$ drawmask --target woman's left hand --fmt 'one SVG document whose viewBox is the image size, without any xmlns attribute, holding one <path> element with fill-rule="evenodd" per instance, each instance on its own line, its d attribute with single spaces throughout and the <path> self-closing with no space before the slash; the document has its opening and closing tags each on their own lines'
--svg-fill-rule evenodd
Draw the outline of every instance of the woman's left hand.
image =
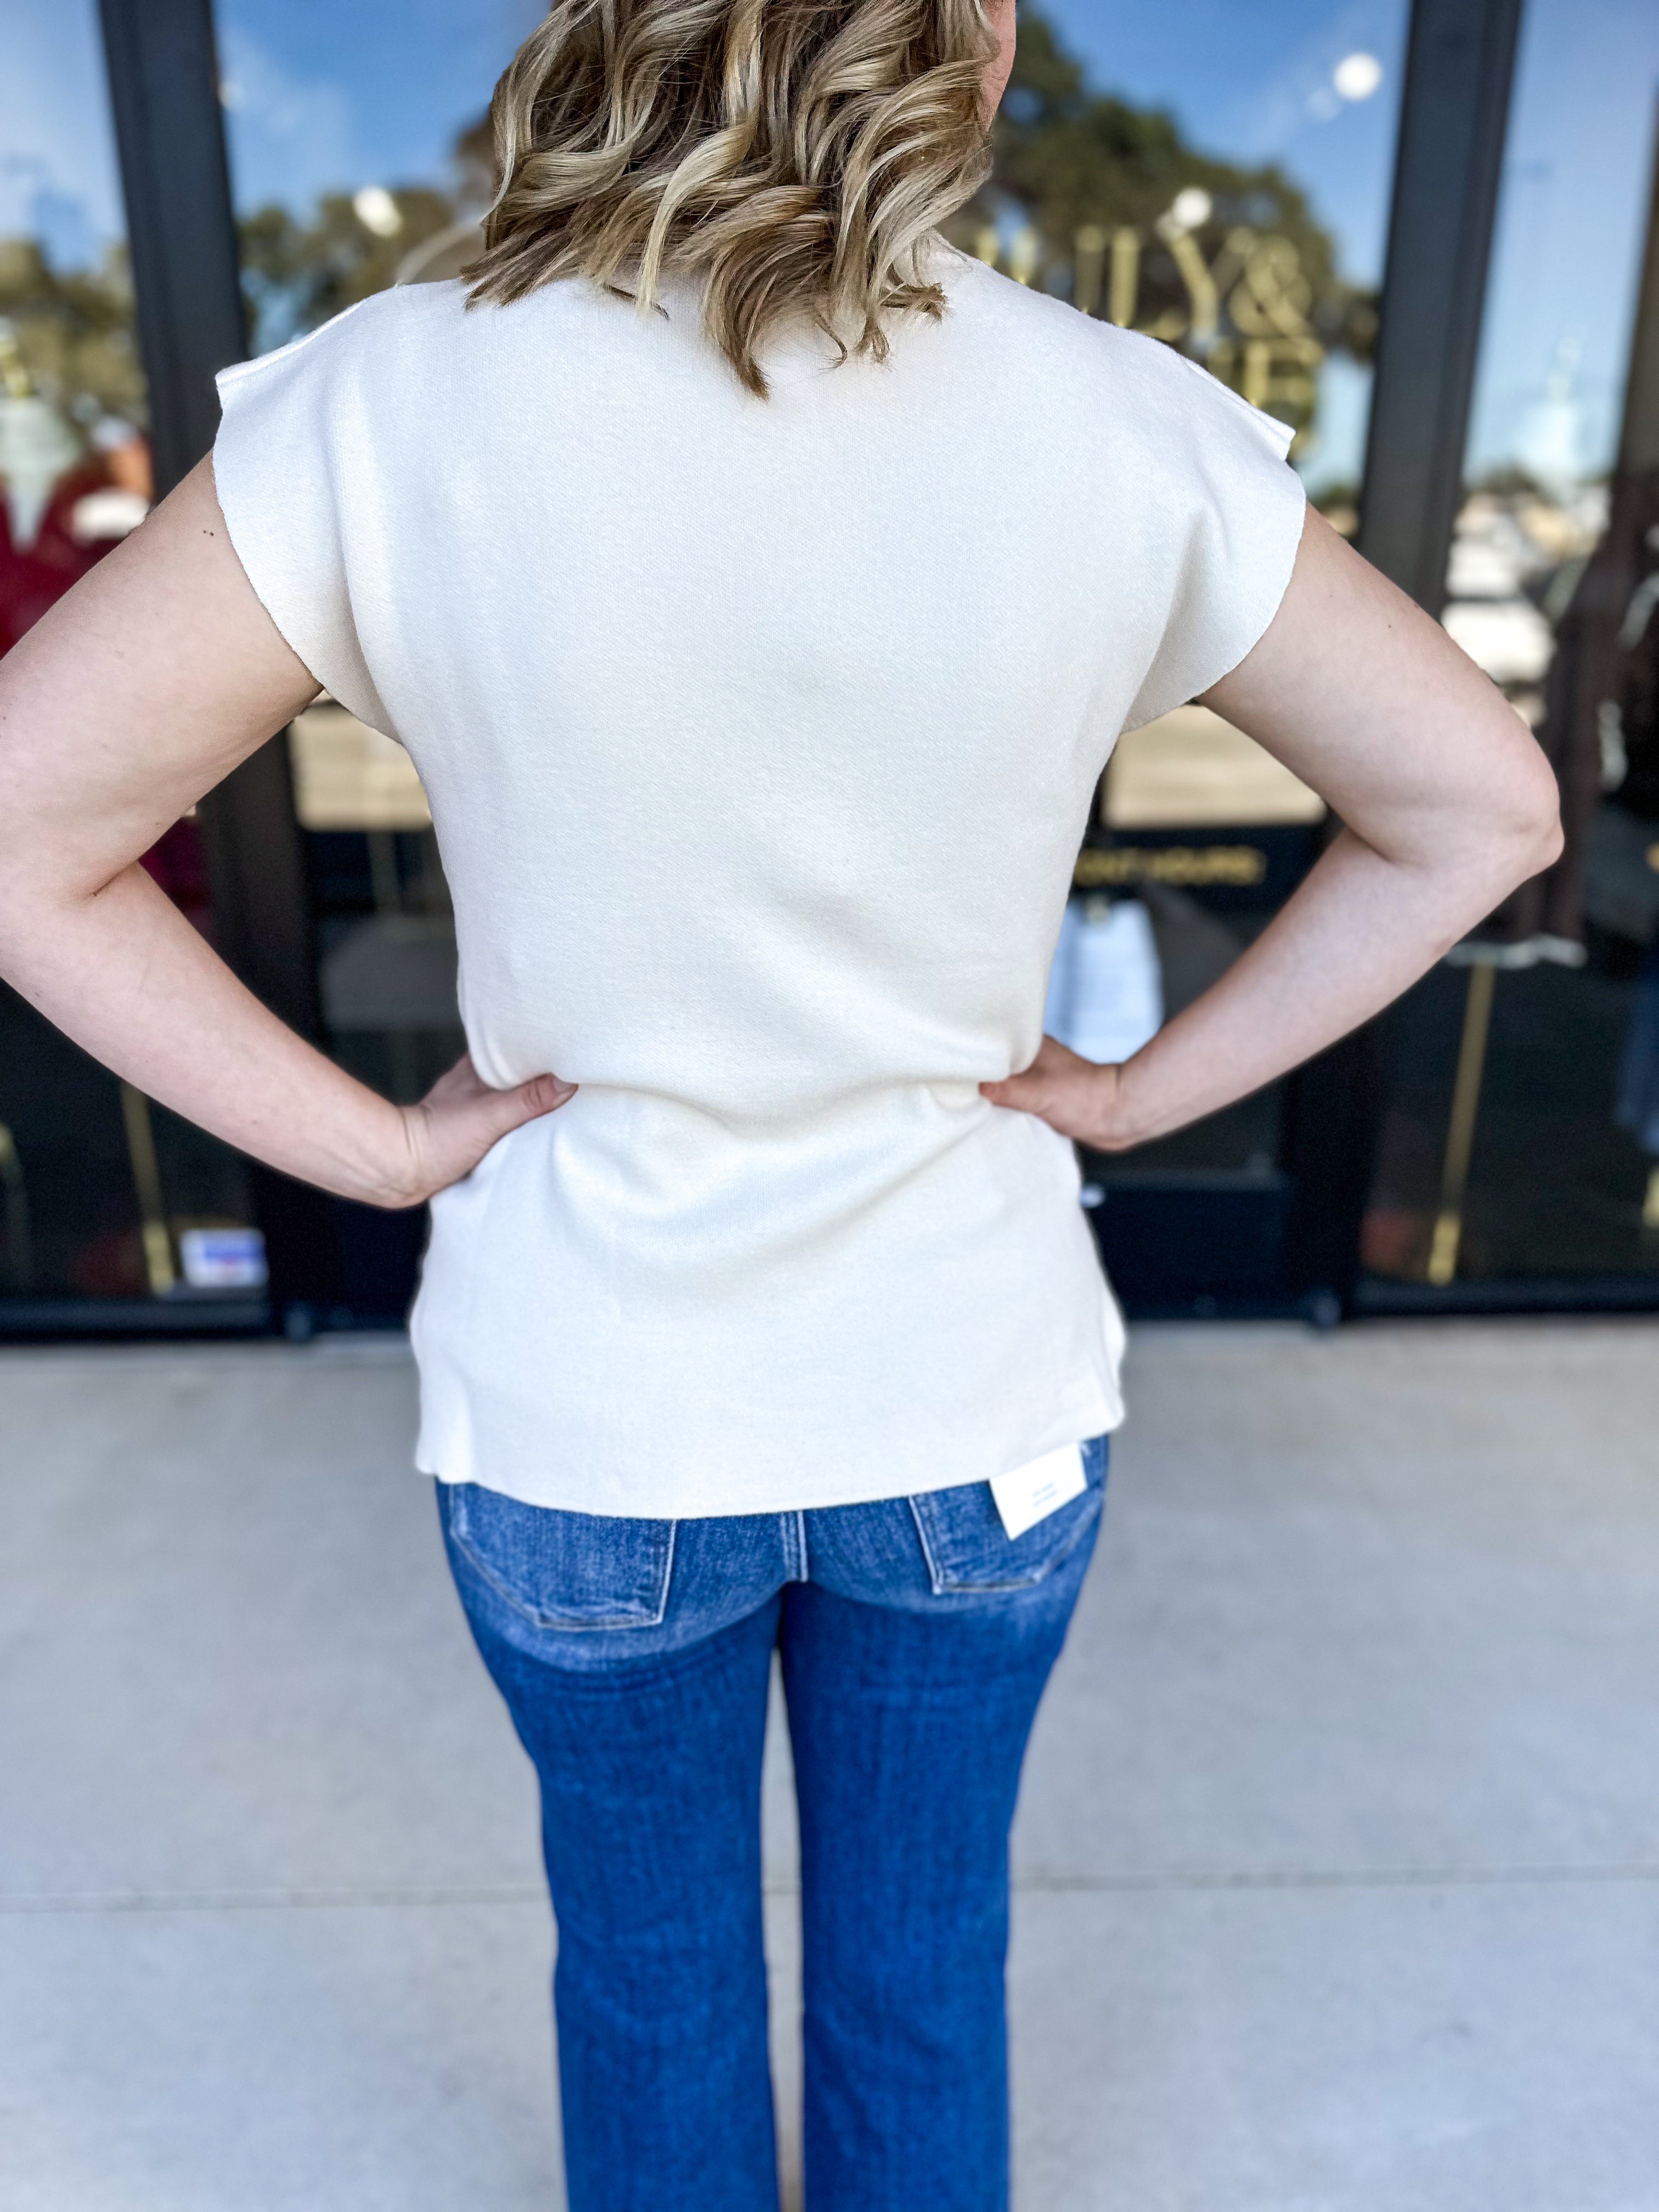
<svg viewBox="0 0 1659 2212">
<path fill-rule="evenodd" d="M 1061 1133 L 1103 1153 L 1123 1151 L 1141 1140 L 1128 1125 L 1123 1066 L 1094 1063 L 1079 1055 L 1051 1036 L 1044 1035 L 1036 1058 L 1026 1069 L 1001 1080 L 981 1083 L 979 1090 L 992 1103 L 1027 1112 L 1046 1121 Z"/>
<path fill-rule="evenodd" d="M 1320 793 L 1343 825 L 1291 897 L 1217 980 L 1121 1066 L 1095 1066 L 1046 1036 L 1030 1068 L 981 1089 L 994 1102 L 1025 1109 L 1099 1152 L 1118 1152 L 1188 1125 L 1261 1089 L 1382 1011 L 1528 878 L 1549 866 L 1563 850 L 1555 777 L 1527 726 L 1499 691 L 1433 622 L 1310 512 L 1290 588 L 1267 632 L 1237 667 L 1203 695 L 1203 701 Z"/>
</svg>

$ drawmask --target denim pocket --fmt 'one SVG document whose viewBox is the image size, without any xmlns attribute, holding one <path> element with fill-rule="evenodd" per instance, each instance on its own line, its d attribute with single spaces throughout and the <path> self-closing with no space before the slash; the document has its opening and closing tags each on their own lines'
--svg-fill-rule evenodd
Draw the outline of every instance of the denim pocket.
<svg viewBox="0 0 1659 2212">
<path fill-rule="evenodd" d="M 475 1484 L 444 1486 L 447 1529 L 458 1553 L 499 1596 L 538 1628 L 584 1631 L 656 1626 L 665 1619 L 672 1574 L 677 1523 L 671 1520 L 597 1516 L 532 1505 Z"/>
<path fill-rule="evenodd" d="M 1007 1537 L 988 1482 L 973 1483 L 913 1496 L 909 1498 L 934 1593 L 1014 1591 L 1040 1583 L 1068 1556 L 1102 1512 L 1109 1441 L 1103 1436 L 1082 1444 L 1085 1490 L 1016 1538 Z"/>
</svg>

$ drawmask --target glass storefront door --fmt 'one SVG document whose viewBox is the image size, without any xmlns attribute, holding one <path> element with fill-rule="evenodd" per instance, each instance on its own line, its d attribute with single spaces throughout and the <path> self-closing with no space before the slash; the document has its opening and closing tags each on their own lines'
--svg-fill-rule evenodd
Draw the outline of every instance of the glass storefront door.
<svg viewBox="0 0 1659 2212">
<path fill-rule="evenodd" d="M 125 234 L 94 0 L 70 0 L 52 9 L 0 0 L 0 654 L 145 515 L 152 493 L 146 390 L 135 343 Z M 108 1075 L 0 985 L 0 1328 L 52 1326 L 78 1317 L 100 1326 L 258 1323 L 264 1320 L 264 1249 L 251 1212 L 247 1175 L 237 1156 Z M 192 819 L 170 830 L 144 864 L 200 929 L 214 932 L 201 841 Z"/>
<path fill-rule="evenodd" d="M 245 306 L 252 351 L 270 351 L 385 286 L 450 275 L 475 251 L 490 181 L 486 106 L 497 76 L 542 11 L 529 0 L 483 0 L 389 10 L 370 0 L 218 0 L 215 19 Z M 317 937 L 320 1006 L 328 1047 L 356 1076 L 400 1103 L 416 1099 L 461 1052 L 453 926 L 435 838 L 420 781 L 403 750 L 325 698 L 302 714 L 289 734 L 295 809 L 303 837 Z M 418 1218 L 334 1205 L 337 1275 L 327 1298 L 338 1316 L 394 1316 L 408 1303 L 422 1231 Z"/>
<path fill-rule="evenodd" d="M 1476 1298 L 1509 1285 L 1631 1298 L 1659 1294 L 1659 810 L 1654 638 L 1659 635 L 1659 270 L 1650 168 L 1659 33 L 1641 0 L 1528 0 L 1462 510 L 1448 584 L 1447 623 L 1534 725 L 1561 769 L 1574 831 L 1569 857 L 1413 994 L 1387 1026 L 1390 1101 L 1364 1231 L 1368 1296 L 1382 1304 Z M 1013 277 L 1180 349 L 1296 429 L 1292 461 L 1339 529 L 1357 527 L 1410 0 L 1180 0 L 1161 11 L 1050 0 L 1026 9 L 991 182 L 952 224 L 957 241 Z M 228 137 L 235 207 L 222 210 L 224 294 L 234 222 L 251 344 L 266 351 L 384 285 L 453 274 L 472 249 L 489 176 L 484 108 L 495 76 L 540 12 L 533 1 L 214 0 L 220 65 L 190 92 L 203 145 Z M 94 0 L 51 12 L 0 1 L 0 650 L 141 515 L 149 495 L 146 418 Z M 0 1322 L 40 1314 L 258 1319 L 263 1263 L 251 1206 L 277 1202 L 235 1158 L 122 1087 L 0 993 Z M 1097 1058 L 1127 1053 L 1221 972 L 1273 915 L 1316 856 L 1325 829 L 1320 801 L 1218 717 L 1188 705 L 1124 741 L 1103 781 L 1051 980 L 1048 1026 Z M 459 1049 L 453 921 L 424 798 L 406 756 L 325 698 L 286 739 L 312 912 L 285 955 L 317 983 L 329 1048 L 388 1095 L 411 1098 Z M 1308 1172 L 1310 1128 L 1357 1190 L 1369 1155 L 1370 1105 L 1339 1097 L 1346 1075 L 1289 1081 L 1125 1160 L 1085 1159 L 1085 1196 L 1118 1286 L 1140 1310 L 1286 1306 L 1304 1285 L 1290 1261 L 1329 1166 Z M 272 1213 L 291 1303 L 336 1320 L 396 1316 L 412 1281 L 420 1222 L 337 1206 L 319 1234 Z M 146 863 L 202 927 L 215 927 L 201 838 L 181 823 Z M 131 47 L 193 0 L 103 0 Z M 194 270 L 198 235 L 155 204 L 144 221 Z M 124 145 L 154 137 L 118 87 Z M 239 827 L 238 866 L 259 870 L 260 836 Z M 147 317 L 179 313 L 141 270 Z M 281 777 L 263 788 L 289 834 Z"/>
<path fill-rule="evenodd" d="M 1294 457 L 1318 503 L 1345 529 L 1356 520 L 1407 12 L 1406 0 L 1304 0 L 1265 27 L 1244 0 L 1177 8 L 1133 24 L 1094 0 L 1025 9 L 993 180 L 951 227 L 956 241 L 1014 276 L 1179 348 L 1297 429 Z M 247 307 L 256 350 L 283 343 L 381 285 L 453 273 L 471 251 L 489 177 L 484 106 L 493 77 L 538 11 L 495 0 L 392 23 L 370 4 L 278 9 L 272 0 L 217 0 L 224 100 Z M 1055 969 L 1049 1024 L 1094 1056 L 1121 1056 L 1206 985 L 1275 912 L 1316 856 L 1324 811 L 1318 799 L 1219 717 L 1191 706 L 1126 741 L 1105 779 Z M 453 941 L 437 856 L 417 781 L 398 749 L 323 702 L 291 733 L 297 810 L 307 836 L 320 934 L 322 1006 L 333 1049 L 356 1071 L 398 1097 L 413 1097 L 456 1048 Z M 1088 1190 L 1115 1276 L 1133 1304 L 1273 1298 L 1281 1291 L 1289 1188 L 1283 1085 L 1126 1163 L 1088 1162 Z"/>
<path fill-rule="evenodd" d="M 1536 730 L 1562 781 L 1568 852 L 1409 995 L 1389 1024 L 1390 1099 L 1363 1237 L 1371 1304 L 1436 1294 L 1449 1302 L 1582 1292 L 1638 1301 L 1659 1287 L 1659 233 L 1655 125 L 1659 108 L 1659 15 L 1638 0 L 1528 0 L 1459 514 L 1446 587 L 1445 624 Z"/>
<path fill-rule="evenodd" d="M 1297 431 L 1291 455 L 1316 503 L 1346 533 L 1357 525 L 1407 20 L 1406 0 L 1299 0 L 1267 13 L 1240 0 L 1193 0 L 1158 10 L 1127 10 L 1094 0 L 1052 0 L 1021 10 L 1018 54 L 1000 122 L 993 180 L 952 228 L 957 240 L 1015 277 L 1177 348 Z M 1123 740 L 1104 776 L 1051 988 L 1048 1027 L 1090 1058 L 1122 1058 L 1213 981 L 1272 917 L 1317 855 L 1325 809 L 1316 796 L 1215 714 L 1189 704 Z M 1085 1158 L 1086 1193 L 1114 1279 L 1132 1306 L 1204 1310 L 1285 1297 L 1291 1182 L 1285 1084 L 1121 1161 Z"/>
<path fill-rule="evenodd" d="M 1318 504 L 1345 530 L 1357 520 L 1407 0 L 1297 0 L 1266 25 L 1244 0 L 1190 0 L 1152 19 L 1085 0 L 1026 9 L 991 183 L 951 226 L 955 240 L 1014 277 L 1180 349 L 1297 430 L 1293 456 Z M 368 1 L 277 7 L 273 0 L 216 0 L 222 82 L 246 301 L 255 350 L 278 345 L 386 284 L 454 273 L 473 247 L 489 167 L 484 106 L 495 74 L 539 13 L 530 0 L 483 0 L 391 18 Z M 1056 964 L 1049 1024 L 1096 1057 L 1127 1054 L 1220 972 L 1277 909 L 1317 854 L 1324 811 L 1316 798 L 1215 715 L 1191 706 L 1127 741 L 1104 781 Z M 398 1097 L 413 1097 L 456 1049 L 453 931 L 419 783 L 399 751 L 325 700 L 299 720 L 289 741 L 319 936 L 321 1001 L 331 1048 L 356 1071 Z M 1282 1297 L 1291 1183 L 1285 1085 L 1123 1163 L 1088 1160 L 1086 1189 L 1115 1277 L 1131 1304 L 1198 1306 Z M 392 1277 L 413 1255 L 396 1225 L 369 1217 L 344 1221 L 347 1267 Z"/>
</svg>

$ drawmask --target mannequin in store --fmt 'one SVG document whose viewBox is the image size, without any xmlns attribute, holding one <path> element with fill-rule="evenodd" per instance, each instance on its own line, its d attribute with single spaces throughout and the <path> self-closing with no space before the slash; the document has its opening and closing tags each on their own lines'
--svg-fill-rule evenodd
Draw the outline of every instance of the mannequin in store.
<svg viewBox="0 0 1659 2212">
<path fill-rule="evenodd" d="M 0 654 L 3 654 L 92 566 L 143 520 L 149 509 L 152 486 L 149 441 L 133 424 L 114 416 L 100 416 L 84 436 L 62 410 L 35 389 L 10 326 L 0 319 Z"/>
<path fill-rule="evenodd" d="M 126 1080 L 270 1165 L 362 1202 L 433 1209 L 413 1334 L 422 1391 L 420 1446 L 466 1618 L 537 1771 L 559 1946 L 556 1994 L 568 2200 L 574 2212 L 776 2212 L 759 1862 L 758 1784 L 773 1653 L 781 1655 L 801 1818 L 806 2197 L 815 2212 L 1001 2212 L 1007 2202 L 1006 1845 L 1026 1741 L 1098 1532 L 1123 1334 L 1081 1212 L 1073 1140 L 1118 1153 L 1253 1092 L 1378 1012 L 1559 848 L 1554 779 L 1518 718 L 1443 634 L 1309 512 L 1279 427 L 1173 352 L 1012 282 L 942 244 L 936 226 L 977 188 L 1014 46 L 1012 0 L 946 0 L 926 18 L 878 0 L 853 15 L 624 0 L 634 36 L 600 46 L 586 12 L 556 8 L 507 73 L 494 112 L 503 179 L 470 277 L 375 297 L 294 348 L 226 374 L 216 450 L 0 667 L 0 971 Z M 469 1054 L 417 1106 L 394 1107 L 290 1033 L 240 984 L 136 863 L 164 830 L 322 690 L 409 749 L 429 798 L 455 901 Z M 1119 1064 L 1041 1036 L 1045 982 L 1092 795 L 1117 734 L 1197 696 L 1269 750 L 1347 825 L 1225 975 Z"/>
</svg>

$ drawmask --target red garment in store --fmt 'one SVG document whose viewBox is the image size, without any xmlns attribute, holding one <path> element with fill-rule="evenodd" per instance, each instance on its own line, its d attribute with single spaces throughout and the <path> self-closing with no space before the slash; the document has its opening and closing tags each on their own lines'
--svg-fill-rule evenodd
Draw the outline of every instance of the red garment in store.
<svg viewBox="0 0 1659 2212">
<path fill-rule="evenodd" d="M 46 612 L 120 541 L 121 530 L 94 534 L 85 527 L 83 502 L 99 494 L 131 492 L 137 481 L 149 481 L 147 451 L 135 440 L 139 450 L 125 468 L 113 467 L 103 455 L 91 456 L 64 475 L 55 485 L 33 543 L 25 548 L 14 542 L 5 501 L 0 499 L 0 656 L 7 653 Z M 210 924 L 210 902 L 204 857 L 199 832 L 192 819 L 173 824 L 143 858 L 143 865 L 169 896 L 205 934 Z"/>
</svg>

